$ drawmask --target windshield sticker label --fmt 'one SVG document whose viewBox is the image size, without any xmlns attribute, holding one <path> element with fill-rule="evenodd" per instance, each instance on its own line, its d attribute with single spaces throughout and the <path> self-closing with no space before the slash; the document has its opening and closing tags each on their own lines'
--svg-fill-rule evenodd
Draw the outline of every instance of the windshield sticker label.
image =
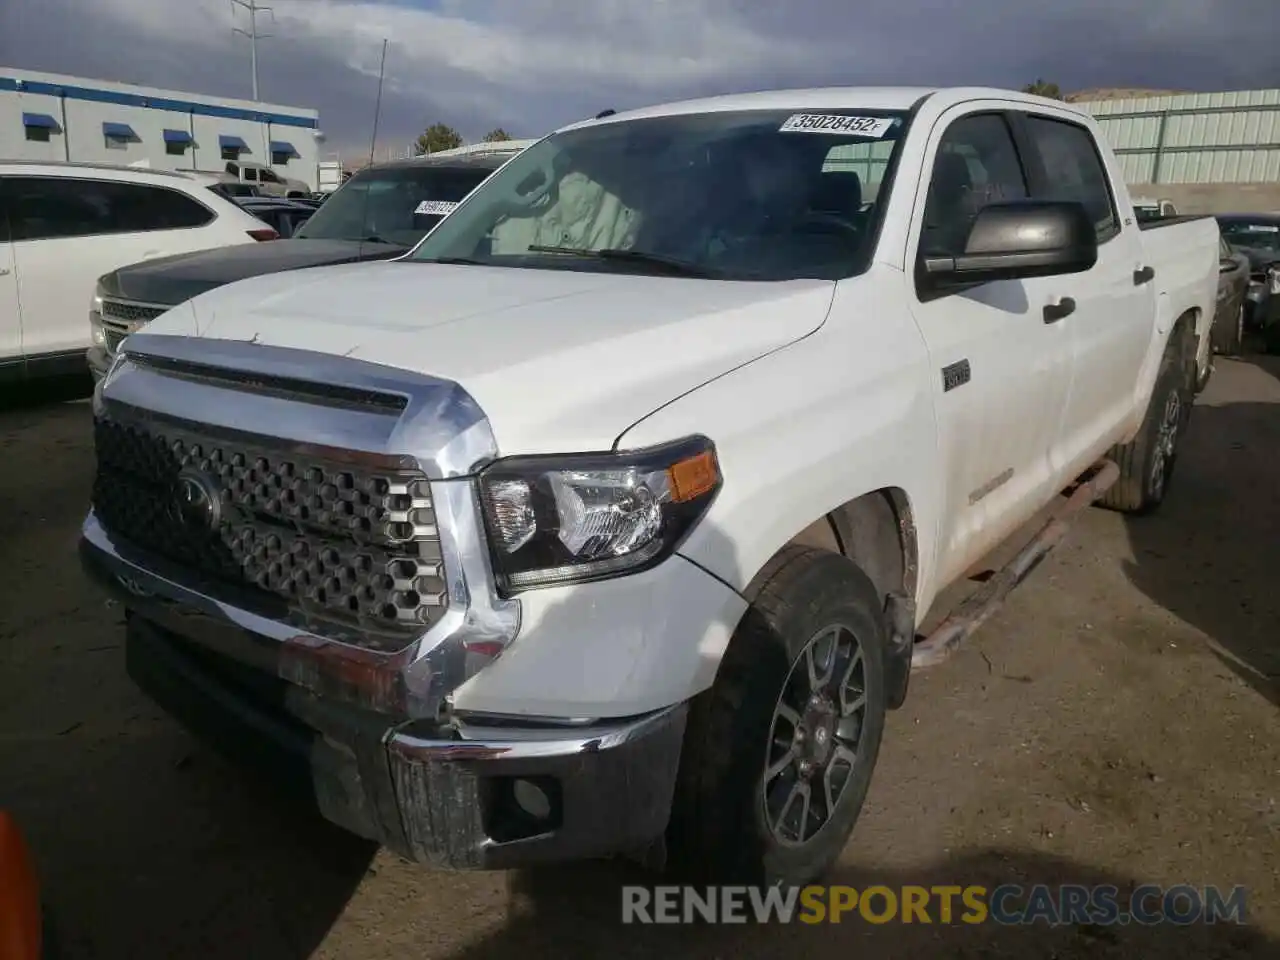
<svg viewBox="0 0 1280 960">
<path fill-rule="evenodd" d="M 455 202 L 433 201 L 422 201 L 414 211 L 415 215 L 445 215 L 449 213 L 459 205 Z"/>
<path fill-rule="evenodd" d="M 1245 227 L 1245 232 L 1254 233 L 1260 232 L 1271 233 L 1275 233 L 1280 232 L 1280 225 L 1251 224 Z"/>
<path fill-rule="evenodd" d="M 815 133 L 833 135 L 851 135 L 881 139 L 889 130 L 894 122 L 892 118 L 882 118 L 821 114 L 795 114 L 788 118 L 780 128 L 780 132 Z"/>
</svg>

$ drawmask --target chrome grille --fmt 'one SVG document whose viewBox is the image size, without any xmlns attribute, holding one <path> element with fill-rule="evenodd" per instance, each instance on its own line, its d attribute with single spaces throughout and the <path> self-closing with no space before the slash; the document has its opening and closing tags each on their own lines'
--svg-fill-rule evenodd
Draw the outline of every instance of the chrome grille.
<svg viewBox="0 0 1280 960">
<path fill-rule="evenodd" d="M 101 314 L 108 353 L 114 354 L 123 340 L 142 326 L 168 310 L 167 306 L 144 304 L 107 298 L 101 300 Z"/>
<path fill-rule="evenodd" d="M 437 620 L 447 608 L 447 592 L 428 479 L 418 472 L 348 463 L 336 450 L 295 455 L 267 437 L 214 437 L 195 425 L 140 425 L 100 415 L 94 420 L 97 467 L 93 492 L 94 509 L 101 523 L 110 531 L 189 570 L 257 594 L 265 602 L 284 605 L 291 620 L 309 630 L 339 639 L 358 639 L 361 645 L 397 649 Z"/>
</svg>

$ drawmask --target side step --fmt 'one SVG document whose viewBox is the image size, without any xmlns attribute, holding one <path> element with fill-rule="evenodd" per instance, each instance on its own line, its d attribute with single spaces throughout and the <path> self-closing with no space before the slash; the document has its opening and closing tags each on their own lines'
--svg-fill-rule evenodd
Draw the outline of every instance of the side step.
<svg viewBox="0 0 1280 960">
<path fill-rule="evenodd" d="M 964 601 L 928 636 L 917 641 L 912 652 L 912 669 L 917 670 L 936 665 L 948 659 L 975 630 L 999 609 L 1005 599 L 1065 536 L 1075 518 L 1108 490 L 1119 479 L 1119 469 L 1113 461 L 1104 458 L 1077 479 L 1066 502 L 1055 511 L 1047 523 L 1007 565 L 983 579 L 983 585 Z"/>
</svg>

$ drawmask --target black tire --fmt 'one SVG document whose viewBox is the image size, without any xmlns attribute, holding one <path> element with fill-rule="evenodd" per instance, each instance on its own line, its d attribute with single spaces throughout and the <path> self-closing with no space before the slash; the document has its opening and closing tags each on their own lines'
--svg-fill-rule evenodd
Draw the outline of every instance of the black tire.
<svg viewBox="0 0 1280 960">
<path fill-rule="evenodd" d="M 785 547 L 757 578 L 763 585 L 734 634 L 713 686 L 692 702 L 668 835 L 669 862 L 680 875 L 716 883 L 803 885 L 816 879 L 840 856 L 861 810 L 882 739 L 886 706 L 884 668 L 889 635 L 876 589 L 859 568 L 842 555 L 806 547 Z M 812 660 L 836 680 L 836 702 L 810 699 L 812 724 L 808 740 L 802 740 L 804 723 L 794 725 L 785 750 L 773 739 L 790 721 L 775 725 L 775 711 L 809 684 L 810 669 L 806 651 L 817 648 L 829 627 L 840 630 L 830 640 L 831 660 L 820 650 Z M 813 834 L 798 844 L 779 837 L 771 826 L 764 793 L 767 765 L 794 754 L 798 744 L 805 756 L 769 778 L 775 799 L 804 779 L 812 798 L 800 813 L 785 807 L 777 821 L 805 819 Z M 825 742 L 830 766 L 804 775 L 802 765 L 817 759 Z M 849 699 L 863 703 L 845 719 L 822 712 L 834 706 L 838 715 Z M 849 651 L 836 658 L 849 636 L 861 651 L 861 667 Z M 826 807 L 834 792 L 834 814 Z"/>
<path fill-rule="evenodd" d="M 1270 355 L 1280 355 L 1280 318 L 1262 329 L 1263 350 Z"/>
<path fill-rule="evenodd" d="M 1229 321 L 1222 323 L 1215 322 L 1211 327 L 1210 338 L 1212 352 L 1217 355 L 1224 356 L 1238 356 L 1242 351 L 1245 321 L 1245 308 L 1243 300 Z"/>
<path fill-rule="evenodd" d="M 1138 434 L 1130 443 L 1113 448 L 1108 456 L 1115 461 L 1120 470 L 1119 480 L 1097 501 L 1101 506 L 1131 514 L 1142 515 L 1154 512 L 1164 500 L 1176 463 L 1177 445 L 1187 425 L 1194 398 L 1194 355 L 1189 345 L 1192 341 L 1185 328 L 1173 336 L 1166 348 L 1148 407 Z"/>
</svg>

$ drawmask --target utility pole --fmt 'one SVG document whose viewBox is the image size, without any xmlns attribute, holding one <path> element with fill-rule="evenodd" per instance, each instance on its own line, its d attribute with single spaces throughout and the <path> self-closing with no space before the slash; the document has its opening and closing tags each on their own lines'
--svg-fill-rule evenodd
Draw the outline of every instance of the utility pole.
<svg viewBox="0 0 1280 960">
<path fill-rule="evenodd" d="M 252 87 L 252 98 L 255 102 L 259 100 L 258 66 L 257 55 L 257 39 L 267 38 L 273 35 L 258 32 L 256 16 L 260 13 L 268 13 L 274 23 L 274 14 L 271 7 L 258 5 L 256 0 L 230 0 L 233 7 L 233 32 L 247 37 L 250 41 L 251 53 Z M 237 5 L 248 12 L 249 20 L 249 27 L 247 31 L 234 26 L 234 9 Z"/>
</svg>

